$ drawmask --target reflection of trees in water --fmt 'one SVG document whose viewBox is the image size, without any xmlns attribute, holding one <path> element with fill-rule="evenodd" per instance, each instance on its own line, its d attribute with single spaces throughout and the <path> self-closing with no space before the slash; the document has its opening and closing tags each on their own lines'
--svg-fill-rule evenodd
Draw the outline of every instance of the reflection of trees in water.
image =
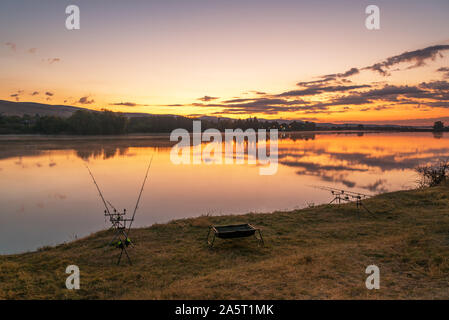
<svg viewBox="0 0 449 320">
<path fill-rule="evenodd" d="M 78 157 L 84 160 L 95 159 L 102 159 L 104 160 L 116 157 L 117 156 L 126 156 L 131 157 L 137 155 L 134 153 L 130 153 L 130 148 L 133 146 L 128 147 L 122 146 L 114 146 L 108 145 L 106 146 L 94 146 L 96 147 L 91 146 L 88 148 L 79 148 L 75 149 L 75 152 Z M 171 148 L 165 147 L 150 147 L 156 151 L 166 150 Z M 148 146 L 140 146 L 140 148 L 151 148 Z"/>
<path fill-rule="evenodd" d="M 118 147 L 118 153 L 120 156 L 124 156 L 128 154 L 128 152 L 129 148 L 127 147 Z"/>
<path fill-rule="evenodd" d="M 117 156 L 133 156 L 134 154 L 129 154 L 129 147 L 117 146 L 118 147 L 112 146 L 97 146 L 93 148 L 92 147 L 80 149 L 75 150 L 76 155 L 80 158 L 84 160 L 93 159 L 102 159 L 104 160 L 116 157 Z M 156 150 L 158 149 L 160 148 L 156 148 Z"/>
<path fill-rule="evenodd" d="M 155 138 L 151 137 L 145 137 L 135 139 L 129 138 L 97 140 L 93 139 L 67 139 L 45 140 L 25 141 L 21 140 L 13 141 L 5 141 L 0 144 L 0 159 L 16 158 L 23 157 L 40 156 L 49 151 L 56 151 L 73 150 L 76 156 L 84 160 L 93 159 L 109 159 L 118 156 L 130 156 L 134 155 L 129 152 L 130 148 L 153 148 L 157 150 L 168 150 L 175 142 L 170 142 L 168 138 L 159 137 Z"/>
<path fill-rule="evenodd" d="M 298 140 L 304 140 L 306 141 L 311 140 L 315 140 L 315 133 L 307 132 L 293 132 L 291 133 L 282 133 L 281 139 L 282 138 L 283 140 L 283 138 L 292 140 L 294 142 Z"/>
<path fill-rule="evenodd" d="M 106 159 L 114 158 L 116 156 L 124 156 L 128 155 L 129 147 L 108 145 L 106 146 L 98 146 L 94 148 L 91 147 L 86 149 L 80 150 L 76 150 L 76 154 L 80 159 L 86 160 L 90 158 L 97 159 L 99 158 Z"/>
<path fill-rule="evenodd" d="M 432 133 L 434 138 L 437 139 L 441 139 L 443 136 L 443 132 L 437 131 L 435 131 Z"/>
<path fill-rule="evenodd" d="M 84 160 L 88 160 L 90 158 L 98 158 L 102 156 L 103 152 L 103 150 L 101 149 L 93 150 L 89 149 L 86 149 L 82 150 L 75 150 L 76 155 L 80 158 Z"/>
<path fill-rule="evenodd" d="M 119 149 L 118 147 L 116 148 L 109 146 L 108 146 L 103 149 L 103 153 L 104 159 L 112 158 L 117 154 Z"/>
</svg>

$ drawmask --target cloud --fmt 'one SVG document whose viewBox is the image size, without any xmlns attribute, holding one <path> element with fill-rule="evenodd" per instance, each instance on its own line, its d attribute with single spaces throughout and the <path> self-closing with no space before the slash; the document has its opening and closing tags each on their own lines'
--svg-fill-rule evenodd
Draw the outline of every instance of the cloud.
<svg viewBox="0 0 449 320">
<path fill-rule="evenodd" d="M 246 114 L 251 113 L 276 114 L 280 112 L 290 112 L 304 110 L 312 110 L 327 109 L 321 106 L 311 107 L 307 106 L 308 102 L 301 100 L 288 100 L 280 98 L 256 98 L 252 99 L 235 99 L 230 101 L 239 103 L 223 103 L 207 104 L 197 103 L 191 104 L 191 106 L 202 107 L 217 107 L 225 110 L 215 112 L 215 114 Z"/>
<path fill-rule="evenodd" d="M 341 86 L 324 86 L 314 85 L 316 86 L 311 86 L 304 89 L 298 90 L 293 90 L 282 93 L 277 95 L 279 97 L 305 96 L 321 94 L 321 93 L 334 92 L 342 92 L 351 90 L 355 89 L 372 87 L 369 85 L 363 85 Z"/>
<path fill-rule="evenodd" d="M 359 69 L 354 67 L 350 69 L 343 73 L 330 74 L 319 77 L 320 79 L 316 80 L 299 82 L 298 81 L 297 86 L 304 87 L 313 87 L 319 85 L 327 85 L 330 81 L 337 82 L 350 83 L 351 81 L 345 78 L 349 77 L 356 74 L 360 73 Z"/>
<path fill-rule="evenodd" d="M 131 102 L 122 102 L 118 103 L 111 103 L 108 105 L 121 106 L 133 107 L 140 106 L 149 106 L 146 104 L 139 104 Z"/>
<path fill-rule="evenodd" d="M 20 100 L 20 96 L 24 93 L 24 90 L 17 90 L 17 92 L 10 95 L 10 97 L 15 99 L 18 102 Z"/>
<path fill-rule="evenodd" d="M 259 95 L 266 95 L 266 92 L 260 91 L 255 91 L 253 90 L 249 92 Z"/>
<path fill-rule="evenodd" d="M 30 94 L 33 96 L 39 95 L 39 92 L 37 91 L 35 91 Z"/>
<path fill-rule="evenodd" d="M 392 107 L 390 106 L 377 106 L 373 108 L 372 109 L 372 110 L 379 111 L 383 110 L 392 109 Z"/>
<path fill-rule="evenodd" d="M 412 96 L 418 96 L 426 92 L 414 86 L 405 86 L 385 85 L 383 88 L 370 90 L 361 94 L 362 97 L 373 99 L 385 99 L 391 101 L 396 101 L 398 96 L 402 95 L 414 97 Z"/>
<path fill-rule="evenodd" d="M 234 98 L 236 99 L 232 99 L 223 101 L 223 103 L 240 103 L 244 102 L 253 101 L 257 99 L 249 98 Z"/>
<path fill-rule="evenodd" d="M 370 85 L 363 84 L 357 85 L 311 85 L 302 89 L 289 91 L 269 97 L 253 98 L 237 98 L 224 101 L 220 103 L 193 103 L 187 106 L 214 108 L 221 108 L 212 114 L 224 114 L 245 115 L 257 113 L 269 115 L 288 112 L 298 112 L 305 115 L 316 114 L 331 114 L 349 112 L 352 106 L 360 106 L 357 110 L 362 112 L 371 111 L 378 111 L 390 109 L 397 105 L 416 105 L 423 106 L 422 110 L 430 110 L 430 108 L 449 108 L 449 81 L 429 81 L 415 86 L 382 84 Z M 333 94 L 322 101 L 316 102 L 297 98 L 304 96 L 321 95 L 319 94 Z M 335 109 L 330 107 L 340 107 Z"/>
<path fill-rule="evenodd" d="M 48 92 L 45 92 L 45 95 L 51 97 L 55 94 L 51 92 L 46 91 Z"/>
<path fill-rule="evenodd" d="M 393 66 L 405 62 L 410 62 L 413 64 L 406 69 L 409 69 L 424 66 L 427 60 L 435 60 L 438 56 L 442 57 L 442 51 L 449 50 L 449 45 L 436 45 L 413 51 L 407 51 L 399 55 L 393 56 L 388 58 L 383 61 L 364 68 L 359 68 L 353 67 L 342 73 L 329 74 L 321 76 L 316 80 L 298 82 L 296 86 L 304 87 L 307 89 L 289 91 L 280 95 L 286 96 L 293 95 L 302 96 L 318 94 L 324 92 L 337 92 L 339 87 L 343 88 L 345 86 L 335 86 L 335 84 L 349 83 L 350 82 L 347 78 L 360 73 L 360 70 L 369 70 L 377 72 L 385 76 L 389 75 L 389 69 Z M 449 68 L 444 67 L 437 70 L 437 72 L 443 72 L 445 78 L 449 78 Z M 324 88 L 327 86 L 328 90 L 320 91 L 320 88 Z M 328 85 L 333 82 L 333 86 Z M 336 90 L 332 91 L 334 87 Z"/>
<path fill-rule="evenodd" d="M 328 82 L 332 80 L 332 79 L 323 78 L 323 79 L 309 81 L 305 81 L 299 82 L 295 85 L 302 87 L 307 87 L 319 85 L 324 85 L 328 83 Z"/>
<path fill-rule="evenodd" d="M 437 56 L 443 57 L 441 51 L 449 50 L 449 45 L 436 45 L 413 51 L 408 51 L 398 55 L 390 57 L 379 63 L 374 64 L 363 69 L 375 71 L 379 73 L 384 76 L 389 75 L 388 69 L 395 65 L 405 62 L 410 62 L 414 64 L 410 66 L 409 65 L 408 69 L 420 67 L 425 65 L 426 60 L 435 60 Z"/>
<path fill-rule="evenodd" d="M 81 97 L 78 101 L 78 103 L 83 104 L 91 104 L 95 102 L 95 100 L 93 99 L 89 100 L 89 96 L 83 96 L 85 97 Z"/>
<path fill-rule="evenodd" d="M 218 99 L 218 97 L 213 97 L 205 95 L 206 96 L 196 99 L 199 100 L 206 102 Z"/>
<path fill-rule="evenodd" d="M 440 72 L 444 73 L 443 74 L 444 79 L 445 78 L 449 78 L 449 68 L 447 67 L 442 67 L 440 68 L 435 71 Z"/>
<path fill-rule="evenodd" d="M 445 81 L 423 83 L 418 86 L 410 86 L 384 85 L 381 87 L 374 88 L 370 85 L 334 86 L 315 85 L 304 89 L 288 91 L 271 97 L 255 98 L 240 98 L 227 100 L 222 103 L 211 103 L 207 104 L 199 103 L 194 103 L 189 106 L 215 108 L 223 109 L 213 114 L 229 114 L 242 115 L 254 113 L 259 113 L 271 115 L 283 112 L 300 112 L 304 114 L 323 114 L 342 113 L 350 111 L 352 106 L 364 106 L 359 111 L 377 111 L 391 109 L 393 105 L 379 105 L 380 102 L 384 102 L 396 104 L 412 104 L 421 103 L 427 107 L 436 107 L 441 108 L 446 107 L 449 101 L 449 84 Z M 316 102 L 299 99 L 290 99 L 296 97 L 324 94 L 322 93 L 336 93 L 331 97 L 324 101 Z M 340 109 L 330 109 L 330 107 L 340 107 Z M 417 99 L 426 99 L 426 101 L 416 100 Z M 356 89 L 367 89 L 370 89 L 359 91 Z"/>
<path fill-rule="evenodd" d="M 16 51 L 16 44 L 12 42 L 7 42 L 4 44 L 12 50 L 12 51 Z"/>
<path fill-rule="evenodd" d="M 323 76 L 323 79 L 326 79 L 326 81 L 335 80 L 339 78 L 344 78 L 349 77 L 353 75 L 357 74 L 360 72 L 358 68 L 357 68 L 354 67 L 343 73 L 331 74 Z"/>
<path fill-rule="evenodd" d="M 312 112 L 308 111 L 305 113 L 318 113 L 319 107 L 326 109 L 333 106 L 363 105 L 376 104 L 380 102 L 390 102 L 400 104 L 415 104 L 419 102 L 429 107 L 447 108 L 449 101 L 449 83 L 445 81 L 433 81 L 435 82 L 422 83 L 418 86 L 405 86 L 385 85 L 382 87 L 360 92 L 352 92 L 348 95 L 332 98 L 327 101 L 309 105 L 309 109 L 316 110 Z M 371 109 L 377 111 L 393 107 L 390 106 L 377 106 Z M 413 99 L 430 99 L 435 101 L 417 101 Z M 360 111 L 368 111 L 367 106 Z"/>
<path fill-rule="evenodd" d="M 418 86 L 422 88 L 429 89 L 443 91 L 449 91 L 449 82 L 445 81 L 433 81 L 429 82 L 423 82 Z"/>
<path fill-rule="evenodd" d="M 44 60 L 46 59 L 42 60 L 50 64 L 53 64 L 61 61 L 61 59 L 59 58 L 47 58 L 49 59 Z"/>
</svg>

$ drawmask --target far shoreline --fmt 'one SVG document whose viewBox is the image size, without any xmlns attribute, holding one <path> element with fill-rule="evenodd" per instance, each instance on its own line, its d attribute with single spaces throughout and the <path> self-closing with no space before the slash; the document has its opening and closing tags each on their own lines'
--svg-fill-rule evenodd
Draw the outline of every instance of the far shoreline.
<svg viewBox="0 0 449 320">
<path fill-rule="evenodd" d="M 46 140 L 50 139 L 63 140 L 67 139 L 67 140 L 75 138 L 88 140 L 97 138 L 106 139 L 112 139 L 116 138 L 125 139 L 129 138 L 131 139 L 135 139 L 151 137 L 170 137 L 170 132 L 152 132 L 150 133 L 139 133 L 117 134 L 90 135 L 74 134 L 19 134 L 21 133 L 13 134 L 0 134 L 0 142 L 11 140 L 8 138 L 21 138 L 19 140 L 24 140 L 27 138 L 32 138 L 36 140 Z M 448 131 L 418 130 L 387 130 L 383 129 L 375 130 L 318 130 L 312 131 L 308 130 L 300 131 L 279 131 L 279 136 L 291 134 L 360 134 L 393 133 L 430 133 L 443 135 Z M 224 132 L 220 131 L 223 135 Z"/>
</svg>

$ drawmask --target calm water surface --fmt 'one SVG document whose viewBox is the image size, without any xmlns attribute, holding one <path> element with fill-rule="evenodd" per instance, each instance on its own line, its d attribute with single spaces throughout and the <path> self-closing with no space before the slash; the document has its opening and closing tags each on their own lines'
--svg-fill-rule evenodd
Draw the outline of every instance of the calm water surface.
<svg viewBox="0 0 449 320">
<path fill-rule="evenodd" d="M 139 227 L 181 218 L 198 216 L 204 214 L 239 214 L 249 212 L 268 212 L 276 210 L 300 208 L 310 203 L 324 203 L 332 200 L 329 192 L 310 187 L 314 185 L 337 187 L 371 194 L 414 187 L 416 178 L 413 168 L 419 164 L 429 162 L 449 156 L 449 135 L 434 136 L 430 133 L 352 133 L 348 134 L 324 133 L 291 133 L 283 136 L 279 141 L 278 155 L 279 163 L 277 174 L 270 176 L 260 176 L 258 165 L 242 164 L 209 164 L 173 165 L 170 160 L 171 143 L 167 136 L 158 135 L 127 137 L 42 137 L 0 136 L 0 253 L 5 254 L 33 250 L 45 245 L 52 245 L 84 236 L 109 226 L 104 220 L 102 204 L 84 164 L 88 163 L 105 196 L 117 208 L 133 209 L 149 159 L 154 153 L 154 159 L 134 226 Z"/>
</svg>

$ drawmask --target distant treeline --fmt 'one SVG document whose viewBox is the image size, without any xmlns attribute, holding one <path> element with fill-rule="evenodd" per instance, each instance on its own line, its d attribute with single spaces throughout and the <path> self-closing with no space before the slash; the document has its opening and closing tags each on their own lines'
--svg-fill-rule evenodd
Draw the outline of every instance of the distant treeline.
<svg viewBox="0 0 449 320">
<path fill-rule="evenodd" d="M 77 111 L 67 118 L 55 116 L 42 116 L 36 115 L 32 116 L 28 115 L 21 116 L 0 116 L 0 134 L 6 134 L 60 134 L 121 134 L 126 133 L 127 127 L 128 119 L 120 114 L 109 111 L 98 112 L 82 111 Z"/>
<path fill-rule="evenodd" d="M 178 128 L 182 128 L 192 132 L 193 119 L 181 116 L 155 115 L 128 118 L 124 114 L 105 110 L 100 112 L 94 111 L 78 110 L 69 117 L 31 115 L 17 116 L 10 116 L 0 115 L 0 134 L 66 134 L 89 135 L 103 135 L 137 133 L 168 133 Z M 352 125 L 334 127 L 318 128 L 315 123 L 294 121 L 290 123 L 280 123 L 276 121 L 259 120 L 255 117 L 243 120 L 237 119 L 201 120 L 201 131 L 211 128 L 215 128 L 221 131 L 239 128 L 245 130 L 249 128 L 258 129 L 277 129 L 281 131 L 304 131 L 327 130 L 361 130 L 368 129 L 361 125 Z M 433 131 L 449 131 L 439 120 L 434 126 Z M 372 127 L 368 130 L 404 130 L 397 127 Z"/>
<path fill-rule="evenodd" d="M 193 119 L 181 116 L 159 116 L 155 115 L 129 118 L 120 113 L 109 111 L 100 111 L 102 112 L 80 110 L 73 113 L 70 117 L 66 118 L 55 116 L 41 116 L 37 115 L 11 116 L 0 115 L 0 134 L 67 134 L 90 135 L 102 135 L 136 133 L 168 133 L 178 128 L 182 128 L 192 132 Z M 315 130 L 315 123 L 309 122 L 294 122 L 288 125 L 276 122 L 264 121 L 260 121 L 256 118 L 251 118 L 244 120 L 221 120 L 217 121 L 205 120 L 201 120 L 201 129 L 215 128 L 220 130 L 240 128 L 244 130 L 249 128 L 258 129 L 278 129 L 282 131 L 310 131 Z"/>
</svg>

